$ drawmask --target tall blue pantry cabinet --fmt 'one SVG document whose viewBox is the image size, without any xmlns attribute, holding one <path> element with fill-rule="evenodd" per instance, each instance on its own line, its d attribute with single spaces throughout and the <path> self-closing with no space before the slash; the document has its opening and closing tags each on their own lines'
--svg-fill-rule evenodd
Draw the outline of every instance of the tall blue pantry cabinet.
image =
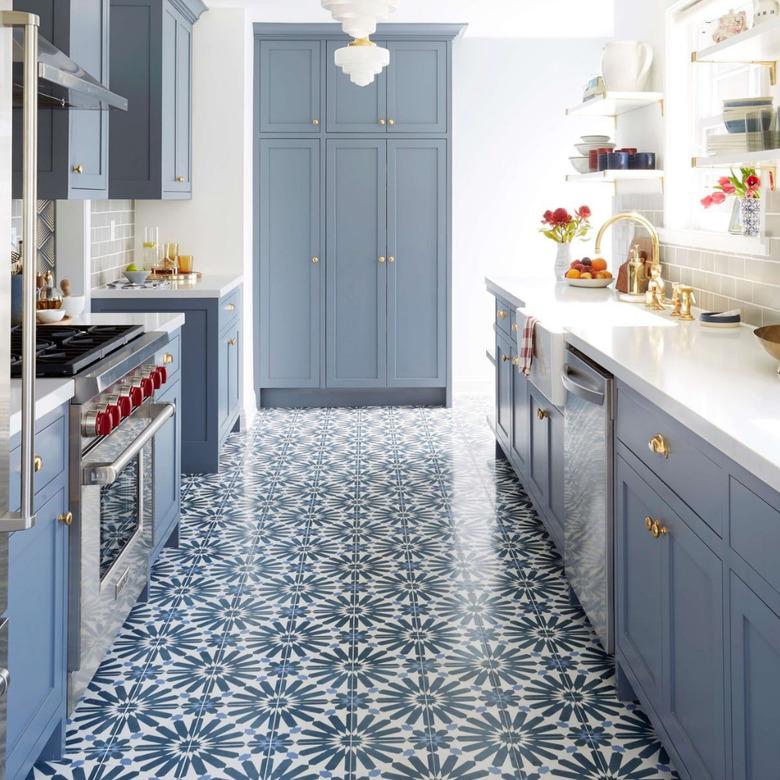
<svg viewBox="0 0 780 780">
<path fill-rule="evenodd" d="M 451 399 L 451 85 L 453 43 L 464 28 L 458 25 L 382 25 L 373 39 L 390 50 L 391 64 L 369 87 L 356 87 L 334 64 L 334 52 L 349 41 L 336 25 L 256 24 L 255 29 L 255 212 L 256 389 L 260 406 L 384 403 L 448 404 Z"/>
</svg>

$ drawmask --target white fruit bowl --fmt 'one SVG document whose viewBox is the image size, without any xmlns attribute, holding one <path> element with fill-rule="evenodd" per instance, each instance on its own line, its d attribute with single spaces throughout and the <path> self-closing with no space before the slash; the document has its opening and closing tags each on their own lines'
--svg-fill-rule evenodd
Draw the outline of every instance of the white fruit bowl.
<svg viewBox="0 0 780 780">
<path fill-rule="evenodd" d="M 44 324 L 49 324 L 59 322 L 64 318 L 66 313 L 64 309 L 41 309 L 36 311 L 36 317 L 38 322 Z"/>
<path fill-rule="evenodd" d="M 564 281 L 570 286 L 574 287 L 591 288 L 605 288 L 611 285 L 615 281 L 614 277 L 610 279 L 590 279 L 572 278 L 564 277 Z"/>
</svg>

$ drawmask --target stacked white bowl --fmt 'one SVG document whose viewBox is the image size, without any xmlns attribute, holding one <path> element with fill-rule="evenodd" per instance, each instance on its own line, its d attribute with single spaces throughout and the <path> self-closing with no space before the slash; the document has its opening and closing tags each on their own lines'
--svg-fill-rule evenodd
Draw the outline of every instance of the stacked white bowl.
<svg viewBox="0 0 780 780">
<path fill-rule="evenodd" d="M 581 174 L 586 174 L 591 172 L 589 164 L 589 153 L 593 150 L 604 148 L 614 149 L 616 145 L 607 135 L 582 135 L 579 142 L 574 145 L 580 156 L 570 157 L 569 160 L 576 171 Z"/>
</svg>

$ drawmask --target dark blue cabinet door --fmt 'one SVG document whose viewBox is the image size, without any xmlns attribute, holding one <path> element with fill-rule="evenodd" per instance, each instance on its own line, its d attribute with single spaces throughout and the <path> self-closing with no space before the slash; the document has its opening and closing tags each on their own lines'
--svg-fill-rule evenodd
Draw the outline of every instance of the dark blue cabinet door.
<svg viewBox="0 0 780 780">
<path fill-rule="evenodd" d="M 512 343 L 511 355 L 513 360 L 512 367 L 512 392 L 513 410 L 510 443 L 510 454 L 524 478 L 527 471 L 527 466 L 529 439 L 528 429 L 529 423 L 529 415 L 528 410 L 529 406 L 528 383 L 526 376 L 514 364 L 517 354 L 516 344 Z"/>
<path fill-rule="evenodd" d="M 347 45 L 347 41 L 327 41 L 327 132 L 387 133 L 386 87 L 386 75 L 384 71 L 368 86 L 360 87 L 353 84 L 348 77 L 335 63 L 335 51 Z M 377 42 L 380 46 L 385 44 Z"/>
<path fill-rule="evenodd" d="M 191 191 L 191 132 L 192 26 L 170 3 L 166 3 L 163 16 L 162 95 L 163 136 L 162 141 L 162 189 L 169 193 L 187 193 Z"/>
<path fill-rule="evenodd" d="M 505 452 L 509 451 L 512 426 L 513 406 L 512 392 L 513 388 L 512 369 L 512 342 L 503 333 L 496 331 L 496 349 L 495 353 L 496 369 L 496 385 L 495 389 L 496 395 L 496 417 L 495 421 L 497 438 L 504 448 Z"/>
<path fill-rule="evenodd" d="M 320 343 L 321 279 L 325 262 L 321 232 L 321 208 L 320 141 L 316 139 L 264 139 L 259 142 L 258 178 L 259 244 L 259 309 L 260 387 L 304 388 L 320 386 Z"/>
<path fill-rule="evenodd" d="M 179 516 L 180 508 L 181 462 L 181 383 L 178 381 L 166 388 L 165 392 L 156 397 L 156 402 L 175 404 L 177 411 L 175 417 L 170 419 L 155 436 L 153 444 L 153 515 L 154 539 L 153 543 L 155 551 L 163 545 Z"/>
<path fill-rule="evenodd" d="M 240 410 L 241 386 L 241 364 L 240 357 L 242 348 L 240 327 L 237 321 L 234 326 L 229 330 L 227 338 L 228 349 L 227 372 L 227 400 L 228 418 L 232 421 Z"/>
<path fill-rule="evenodd" d="M 778 777 L 780 765 L 780 721 L 776 712 L 780 699 L 780 616 L 773 611 L 732 572 L 730 586 L 731 598 L 731 668 L 733 780 L 761 780 Z"/>
<path fill-rule="evenodd" d="M 664 706 L 664 667 L 666 654 L 664 650 L 664 604 L 667 599 L 665 569 L 664 540 L 655 540 L 646 528 L 645 518 L 658 514 L 659 505 L 657 496 L 646 483 L 622 458 L 618 458 L 616 469 L 615 563 L 616 569 L 616 640 L 620 654 L 630 667 L 641 688 L 641 695 L 660 715 Z"/>
<path fill-rule="evenodd" d="M 446 203 L 447 179 L 446 142 L 437 140 L 394 140 L 387 143 L 388 252 L 387 265 L 387 319 L 388 385 L 400 387 L 439 387 L 446 385 L 447 269 L 447 218 Z"/>
<path fill-rule="evenodd" d="M 259 69 L 259 132 L 319 132 L 321 128 L 320 118 L 321 108 L 321 68 L 322 46 L 321 41 L 260 41 L 258 63 Z"/>
<path fill-rule="evenodd" d="M 722 563 L 715 553 L 690 529 L 684 521 L 659 499 L 649 515 L 663 524 L 669 532 L 657 541 L 645 531 L 649 543 L 660 547 L 665 558 L 665 596 L 668 612 L 665 618 L 665 641 L 667 657 L 664 676 L 667 687 L 665 706 L 661 716 L 670 738 L 691 776 L 721 780 L 725 777 L 724 669 L 723 590 Z"/>
<path fill-rule="evenodd" d="M 550 491 L 550 423 L 547 411 L 541 418 L 539 412 L 544 412 L 547 407 L 546 401 L 533 385 L 529 384 L 528 389 L 529 451 L 528 468 L 529 484 L 543 510 L 548 506 Z"/>
<path fill-rule="evenodd" d="M 327 386 L 332 387 L 385 387 L 387 378 L 386 333 L 387 242 L 386 237 L 386 142 L 382 140 L 329 140 L 327 148 L 327 300 L 326 313 Z"/>
<path fill-rule="evenodd" d="M 446 42 L 412 41 L 392 41 L 388 43 L 392 63 L 387 70 L 387 99 L 388 133 L 447 133 L 447 46 Z"/>
<path fill-rule="evenodd" d="M 8 599 L 9 637 L 9 669 L 11 677 L 8 699 L 6 778 L 19 778 L 25 776 L 47 742 L 52 731 L 65 715 L 66 682 L 67 580 L 67 527 L 56 518 L 67 509 L 66 487 L 64 478 L 54 489 L 45 493 L 37 508 L 37 523 L 32 529 L 11 535 L 9 545 L 9 588 Z"/>
<path fill-rule="evenodd" d="M 83 197 L 102 197 L 108 186 L 108 111 L 75 110 L 70 112 L 70 157 L 69 172 L 71 189 L 84 191 Z M 108 84 L 108 66 L 109 0 L 71 0 L 72 11 L 70 56 L 99 81 Z"/>
</svg>

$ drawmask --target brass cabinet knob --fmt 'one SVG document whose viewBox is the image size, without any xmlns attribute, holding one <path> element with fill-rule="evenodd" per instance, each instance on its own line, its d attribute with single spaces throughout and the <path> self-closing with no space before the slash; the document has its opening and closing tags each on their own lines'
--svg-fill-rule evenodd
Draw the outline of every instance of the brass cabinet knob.
<svg viewBox="0 0 780 780">
<path fill-rule="evenodd" d="M 165 353 L 163 356 L 162 361 L 164 365 L 170 365 L 173 363 L 174 359 L 173 355 L 170 353 Z"/>
<path fill-rule="evenodd" d="M 237 337 L 236 339 L 235 337 L 228 340 L 227 343 L 230 346 L 236 346 L 237 342 Z"/>
<path fill-rule="evenodd" d="M 511 327 L 511 331 L 516 334 L 519 330 L 519 324 L 517 323 L 513 323 Z"/>
<path fill-rule="evenodd" d="M 541 408 L 537 408 L 537 412 L 536 412 L 538 420 L 542 421 L 549 417 L 549 413 L 545 410 Z"/>
<path fill-rule="evenodd" d="M 319 257 L 315 256 L 314 255 L 311 259 L 311 262 L 314 264 L 318 264 L 319 262 Z"/>
<path fill-rule="evenodd" d="M 647 516 L 645 519 L 645 526 L 649 533 L 656 539 L 658 539 L 662 536 L 668 535 L 669 532 L 667 527 L 663 526 L 660 522 L 651 517 Z"/>
<path fill-rule="evenodd" d="M 182 183 L 185 181 L 185 177 L 183 176 L 178 176 L 177 175 L 176 180 L 178 183 Z"/>
<path fill-rule="evenodd" d="M 71 512 L 67 512 L 57 516 L 57 520 L 61 523 L 67 526 L 71 526 L 73 521 L 73 516 Z"/>
<path fill-rule="evenodd" d="M 228 303 L 230 304 L 226 304 L 224 308 L 226 312 L 231 312 L 235 311 L 236 306 L 232 303 Z"/>
<path fill-rule="evenodd" d="M 386 260 L 385 256 L 381 256 L 377 259 L 380 264 L 384 264 L 386 261 Z"/>
<path fill-rule="evenodd" d="M 497 317 L 502 320 L 507 319 L 505 318 L 509 315 L 506 311 L 502 310 L 498 310 L 496 313 Z"/>
<path fill-rule="evenodd" d="M 34 465 L 34 472 L 40 472 L 43 467 L 43 460 L 41 456 L 35 454 L 33 463 Z"/>
<path fill-rule="evenodd" d="M 315 126 L 319 126 L 320 122 L 321 121 L 317 118 L 313 118 L 315 119 L 312 119 L 312 125 Z"/>
<path fill-rule="evenodd" d="M 72 172 L 78 174 L 83 174 L 85 169 L 83 165 L 81 164 L 76 164 L 72 166 Z"/>
<path fill-rule="evenodd" d="M 512 358 L 508 355 L 502 355 L 502 362 L 509 362 L 511 359 Z"/>
<path fill-rule="evenodd" d="M 394 263 L 396 258 L 392 255 L 388 257 L 388 262 L 390 263 Z"/>
<path fill-rule="evenodd" d="M 520 364 L 520 358 L 516 356 L 517 357 L 512 358 L 512 365 L 516 367 L 518 367 Z"/>
<path fill-rule="evenodd" d="M 385 126 L 386 125 L 386 121 L 384 118 L 380 118 L 377 123 L 381 126 Z"/>
<path fill-rule="evenodd" d="M 392 119 L 388 119 L 388 123 L 390 126 L 394 126 L 396 123 L 396 121 L 395 120 L 391 118 Z"/>
<path fill-rule="evenodd" d="M 671 450 L 669 443 L 662 434 L 656 434 L 648 441 L 648 446 L 651 452 L 664 457 L 665 459 L 669 459 Z"/>
</svg>

